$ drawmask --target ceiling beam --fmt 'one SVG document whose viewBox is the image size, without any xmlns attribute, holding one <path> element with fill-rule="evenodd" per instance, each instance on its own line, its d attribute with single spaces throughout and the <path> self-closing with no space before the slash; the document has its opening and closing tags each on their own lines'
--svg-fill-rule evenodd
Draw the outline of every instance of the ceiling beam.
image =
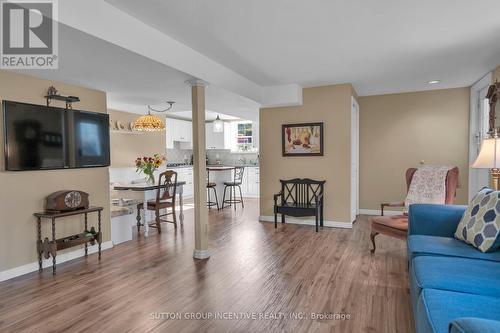
<svg viewBox="0 0 500 333">
<path fill-rule="evenodd" d="M 98 38 L 126 49 L 197 78 L 208 82 L 213 85 L 230 91 L 254 101 L 264 106 L 296 105 L 302 100 L 300 87 L 294 84 L 281 86 L 267 87 L 260 86 L 234 71 L 200 53 L 104 1 L 100 0 L 66 0 L 59 3 L 59 22 Z"/>
</svg>

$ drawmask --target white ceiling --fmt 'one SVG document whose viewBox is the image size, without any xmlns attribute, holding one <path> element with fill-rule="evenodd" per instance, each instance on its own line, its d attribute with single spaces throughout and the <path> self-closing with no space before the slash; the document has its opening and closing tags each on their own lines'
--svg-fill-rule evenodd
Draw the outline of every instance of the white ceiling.
<svg viewBox="0 0 500 333">
<path fill-rule="evenodd" d="M 19 72 L 51 80 L 60 81 L 100 90 L 107 91 L 108 108 L 137 113 L 145 113 L 147 104 L 162 108 L 165 100 L 172 100 L 176 102 L 171 113 L 180 112 L 178 117 L 189 118 L 185 111 L 191 111 L 191 97 L 190 88 L 184 81 L 194 78 L 184 73 L 77 30 L 61 24 L 59 28 L 59 70 L 28 70 Z M 243 119 L 257 120 L 259 104 L 253 101 L 209 84 L 206 89 L 206 99 L 207 119 L 212 119 L 215 112 Z"/>
<path fill-rule="evenodd" d="M 262 86 L 296 83 L 306 86 L 351 82 L 360 95 L 365 95 L 468 86 L 500 63 L 500 45 L 498 37 L 500 33 L 500 0 L 467 1 L 445 0 L 379 0 L 375 1 L 359 0 L 244 0 L 179 1 L 175 0 L 107 0 L 107 2 Z M 441 80 L 440 84 L 429 86 L 426 82 L 435 79 Z"/>
</svg>

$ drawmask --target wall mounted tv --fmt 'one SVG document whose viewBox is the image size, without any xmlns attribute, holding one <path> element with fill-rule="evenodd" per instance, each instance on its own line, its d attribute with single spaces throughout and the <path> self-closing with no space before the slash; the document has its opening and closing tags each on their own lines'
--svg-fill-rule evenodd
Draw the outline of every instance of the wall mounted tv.
<svg viewBox="0 0 500 333">
<path fill-rule="evenodd" d="M 9 101 L 3 101 L 3 127 L 4 147 L 5 169 L 14 171 L 98 167 L 110 166 L 109 114 L 43 106 Z"/>
</svg>

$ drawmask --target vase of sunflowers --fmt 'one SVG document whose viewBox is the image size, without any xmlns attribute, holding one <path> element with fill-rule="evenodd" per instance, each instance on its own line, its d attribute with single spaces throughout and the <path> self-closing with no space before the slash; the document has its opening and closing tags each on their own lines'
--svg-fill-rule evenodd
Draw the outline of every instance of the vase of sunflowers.
<svg viewBox="0 0 500 333">
<path fill-rule="evenodd" d="M 139 157 L 135 160 L 135 164 L 137 169 L 136 171 L 140 173 L 144 173 L 147 177 L 147 183 L 153 185 L 155 184 L 154 172 L 161 166 L 166 159 L 165 156 L 158 154 L 154 154 L 153 157 L 149 157 L 145 156 L 143 158 Z"/>
</svg>

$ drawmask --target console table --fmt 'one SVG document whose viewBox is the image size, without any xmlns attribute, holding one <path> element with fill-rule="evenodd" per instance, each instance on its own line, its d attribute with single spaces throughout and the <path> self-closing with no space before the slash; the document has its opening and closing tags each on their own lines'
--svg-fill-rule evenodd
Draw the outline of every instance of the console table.
<svg viewBox="0 0 500 333">
<path fill-rule="evenodd" d="M 102 241 L 101 222 L 101 213 L 104 207 L 90 207 L 86 209 L 80 209 L 72 211 L 58 212 L 40 212 L 33 214 L 37 219 L 37 251 L 38 255 L 39 271 L 42 272 L 42 256 L 44 256 L 47 260 L 51 255 L 53 260 L 52 265 L 53 275 L 56 275 L 56 259 L 57 251 L 79 245 L 85 244 L 85 256 L 88 257 L 88 245 L 89 241 L 93 246 L 97 241 L 98 245 L 98 259 L 101 260 L 101 245 Z M 56 219 L 70 216 L 81 215 L 83 214 L 85 218 L 85 228 L 83 232 L 78 234 L 56 239 Z M 42 219 L 50 219 L 52 226 L 52 241 L 47 236 L 42 242 L 41 227 L 41 223 Z M 98 229 L 96 232 L 94 226 L 88 231 L 88 214 L 97 212 L 98 216 Z"/>
</svg>

